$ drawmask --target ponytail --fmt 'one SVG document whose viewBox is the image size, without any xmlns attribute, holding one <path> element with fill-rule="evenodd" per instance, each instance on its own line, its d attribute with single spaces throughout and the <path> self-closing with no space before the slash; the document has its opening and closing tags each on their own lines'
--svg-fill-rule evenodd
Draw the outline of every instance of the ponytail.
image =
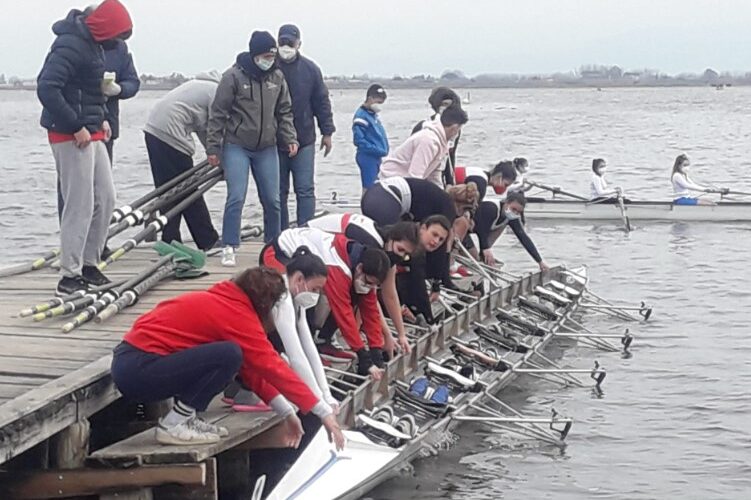
<svg viewBox="0 0 751 500">
<path fill-rule="evenodd" d="M 300 246 L 294 253 L 286 266 L 287 275 L 290 276 L 296 272 L 300 272 L 306 280 L 315 277 L 327 277 L 328 272 L 325 264 L 321 258 L 313 254 L 307 246 Z"/>
</svg>

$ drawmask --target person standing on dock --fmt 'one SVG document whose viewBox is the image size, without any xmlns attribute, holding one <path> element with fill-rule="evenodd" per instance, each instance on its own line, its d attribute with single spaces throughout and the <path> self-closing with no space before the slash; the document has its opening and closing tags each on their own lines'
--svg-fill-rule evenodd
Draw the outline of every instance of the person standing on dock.
<svg viewBox="0 0 751 500">
<path fill-rule="evenodd" d="M 231 280 L 218 283 L 207 290 L 188 293 L 162 302 L 151 311 L 141 316 L 114 351 L 111 370 L 114 383 L 127 399 L 147 403 L 175 397 L 173 409 L 160 420 L 156 430 L 156 440 L 162 444 L 187 445 L 213 443 L 229 435 L 229 429 L 203 421 L 197 414 L 206 410 L 211 400 L 228 385 L 239 371 L 242 382 L 266 402 L 283 418 L 284 445 L 296 448 L 302 438 L 303 429 L 290 400 L 304 414 L 311 412 L 318 417 L 339 450 L 344 447 L 344 438 L 332 409 L 321 397 L 317 397 L 275 350 L 263 326 L 271 321 L 272 309 L 289 291 L 282 276 L 272 269 L 256 267 L 247 269 Z"/>
<path fill-rule="evenodd" d="M 425 123 L 420 131 L 410 136 L 407 140 L 388 155 L 382 163 L 379 178 L 384 179 L 392 177 L 408 177 L 426 179 L 440 187 L 445 186 L 442 176 L 444 160 L 448 154 L 450 142 L 457 138 L 463 125 L 468 121 L 467 113 L 459 107 L 449 107 L 436 119 Z"/>
<path fill-rule="evenodd" d="M 107 237 L 109 225 L 115 202 L 115 192 L 110 163 L 105 143 L 111 136 L 111 128 L 106 120 L 105 91 L 111 84 L 103 79 L 105 65 L 102 47 L 107 43 L 126 40 L 130 35 L 133 27 L 129 13 L 118 0 L 105 0 L 87 16 L 79 10 L 71 10 L 67 17 L 53 25 L 53 31 L 57 36 L 47 56 L 37 80 L 37 95 L 43 107 L 41 125 L 46 129 L 55 161 L 62 198 L 65 202 L 60 221 L 61 253 L 61 277 L 55 293 L 63 295 L 86 289 L 89 285 L 100 286 L 110 282 L 97 268 Z"/>
<path fill-rule="evenodd" d="M 300 54 L 301 39 L 299 27 L 287 23 L 278 30 L 278 66 L 284 75 L 291 97 L 297 139 L 300 144 L 298 154 L 292 157 L 288 153 L 283 136 L 279 138 L 280 190 L 281 218 L 281 230 L 287 229 L 289 225 L 288 199 L 291 173 L 296 199 L 297 225 L 302 226 L 315 215 L 315 150 L 316 136 L 314 118 L 322 136 L 320 146 L 325 158 L 332 151 L 332 136 L 336 129 L 334 125 L 332 109 L 327 86 L 324 82 L 321 70 L 313 61 Z"/>
<path fill-rule="evenodd" d="M 250 38 L 249 51 L 239 54 L 234 65 L 223 74 L 210 110 L 207 137 L 208 160 L 211 165 L 222 167 L 227 185 L 227 196 L 224 213 L 222 233 L 222 265 L 236 266 L 235 251 L 240 245 L 241 216 L 247 193 L 249 175 L 252 171 L 263 209 L 264 241 L 271 241 L 281 232 L 280 193 L 280 169 L 277 148 L 278 140 L 291 158 L 297 155 L 299 145 L 295 128 L 290 94 L 283 74 L 276 66 L 277 44 L 269 32 L 255 31 Z"/>
<path fill-rule="evenodd" d="M 457 93 L 448 87 L 436 87 L 431 92 L 428 99 L 428 102 L 433 112 L 429 120 L 422 120 L 415 125 L 412 130 L 412 135 L 421 130 L 424 124 L 434 120 L 445 110 L 452 106 L 461 107 L 461 100 Z M 456 164 L 456 151 L 461 135 L 461 131 L 449 145 L 449 150 L 445 167 L 443 171 L 443 181 L 445 185 L 450 185 L 457 184 L 454 171 Z"/>
<path fill-rule="evenodd" d="M 214 98 L 221 75 L 215 71 L 199 73 L 196 78 L 182 84 L 168 93 L 153 106 L 144 128 L 145 140 L 155 187 L 159 187 L 180 174 L 193 168 L 193 157 L 195 150 L 194 132 L 205 147 L 208 124 L 209 109 Z M 181 241 L 180 221 L 184 217 L 197 248 L 205 251 L 214 247 L 220 237 L 213 225 L 209 211 L 202 196 L 187 209 L 167 222 L 162 233 L 162 240 L 166 242 Z M 162 209 L 163 214 L 172 207 L 168 206 Z"/>
<path fill-rule="evenodd" d="M 382 158 L 388 154 L 389 150 L 388 137 L 378 115 L 387 97 L 385 90 L 380 84 L 373 84 L 367 89 L 365 102 L 356 110 L 353 120 L 352 130 L 353 134 L 353 142 L 357 149 L 355 159 L 360 171 L 363 193 L 376 182 L 380 169 Z"/>
</svg>

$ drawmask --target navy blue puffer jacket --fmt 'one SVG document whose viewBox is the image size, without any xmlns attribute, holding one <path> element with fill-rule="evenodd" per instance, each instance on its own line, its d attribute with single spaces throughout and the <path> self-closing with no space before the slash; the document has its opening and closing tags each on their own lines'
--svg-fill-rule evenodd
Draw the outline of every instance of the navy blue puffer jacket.
<svg viewBox="0 0 751 500">
<path fill-rule="evenodd" d="M 91 132 L 100 131 L 105 117 L 105 97 L 101 90 L 101 86 L 104 70 L 104 54 L 101 45 L 95 42 L 85 22 L 83 12 L 73 9 L 66 18 L 55 23 L 52 28 L 57 37 L 53 43 L 37 79 L 37 95 L 44 109 L 41 118 L 41 126 L 57 133 L 72 134 L 85 127 Z"/>
</svg>

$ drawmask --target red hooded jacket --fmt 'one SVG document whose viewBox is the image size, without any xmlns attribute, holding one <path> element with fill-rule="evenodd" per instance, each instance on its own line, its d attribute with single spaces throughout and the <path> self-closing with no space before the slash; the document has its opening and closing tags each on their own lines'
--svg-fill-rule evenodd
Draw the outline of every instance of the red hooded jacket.
<svg viewBox="0 0 751 500">
<path fill-rule="evenodd" d="M 151 311 L 141 316 L 125 336 L 123 340 L 143 351 L 161 355 L 166 355 L 211 342 L 230 341 L 237 343 L 242 349 L 244 358 L 240 373 L 243 382 L 267 403 L 280 394 L 298 406 L 303 413 L 308 413 L 319 400 L 308 387 L 277 353 L 270 342 L 259 318 L 246 294 L 233 282 L 225 281 L 212 286 L 209 290 L 188 293 L 162 302 Z"/>
</svg>

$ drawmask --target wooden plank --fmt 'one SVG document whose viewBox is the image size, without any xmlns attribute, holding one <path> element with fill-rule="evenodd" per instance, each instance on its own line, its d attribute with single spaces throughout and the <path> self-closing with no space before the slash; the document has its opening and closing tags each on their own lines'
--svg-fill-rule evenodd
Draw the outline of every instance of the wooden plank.
<svg viewBox="0 0 751 500">
<path fill-rule="evenodd" d="M 51 470 L 19 475 L 15 474 L 12 482 L 0 483 L 0 489 L 8 492 L 11 499 L 31 499 L 62 498 L 76 496 L 93 495 L 109 491 L 128 490 L 137 487 L 151 487 L 169 484 L 177 484 L 196 487 L 205 485 L 207 480 L 206 465 L 200 462 L 199 464 L 178 464 L 162 466 L 147 466 L 128 469 L 89 469 Z"/>
<path fill-rule="evenodd" d="M 281 420 L 271 412 L 259 413 L 255 414 L 228 412 L 224 409 L 211 411 L 206 413 L 207 420 L 215 422 L 228 428 L 231 434 L 218 443 L 192 446 L 162 445 L 156 442 L 153 428 L 95 452 L 89 457 L 89 464 L 99 464 L 109 466 L 121 466 L 135 463 L 148 464 L 181 463 L 200 462 L 241 444 L 275 426 Z"/>
<path fill-rule="evenodd" d="M 80 418 L 92 415 L 120 397 L 109 376 L 109 367 L 111 363 L 111 354 L 74 371 L 66 374 L 1 405 L 0 406 L 0 464 L 10 459 L 72 424 Z M 0 366 L 4 366 L 4 361 L 0 361 Z"/>
<path fill-rule="evenodd" d="M 0 374 L 15 374 L 29 376 L 35 376 L 51 378 L 55 378 L 76 370 L 84 366 L 86 361 L 77 361 L 53 359 L 42 359 L 25 356 L 10 356 L 0 355 Z"/>
<path fill-rule="evenodd" d="M 22 394 L 34 389 L 40 385 L 42 385 L 44 378 L 36 384 L 8 384 L 0 383 L 0 398 L 5 399 L 12 399 Z"/>
<path fill-rule="evenodd" d="M 206 468 L 206 477 L 204 485 L 198 486 L 171 485 L 154 488 L 155 496 L 160 500 L 218 500 L 217 475 L 217 466 L 216 459 L 212 458 L 202 463 Z M 247 494 L 239 497 L 225 497 L 228 498 L 247 498 Z"/>
</svg>

